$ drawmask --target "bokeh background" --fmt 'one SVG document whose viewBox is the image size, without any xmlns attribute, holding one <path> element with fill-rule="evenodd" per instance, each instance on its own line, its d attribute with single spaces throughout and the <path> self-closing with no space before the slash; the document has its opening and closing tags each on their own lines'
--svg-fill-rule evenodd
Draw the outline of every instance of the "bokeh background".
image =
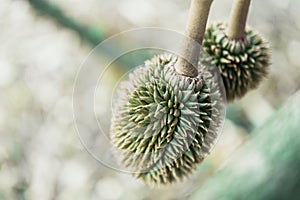
<svg viewBox="0 0 300 200">
<path fill-rule="evenodd" d="M 72 92 L 76 74 L 82 62 L 93 48 L 104 39 L 122 31 L 134 28 L 154 26 L 184 32 L 190 1 L 182 0 L 112 0 L 108 1 L 102 0 L 0 0 L 0 199 L 114 199 L 186 199 L 226 165 L 227 161 L 239 151 L 251 139 L 253 131 L 262 125 L 291 96 L 300 88 L 300 1 L 292 0 L 253 0 L 249 16 L 249 25 L 260 31 L 262 35 L 269 40 L 272 52 L 272 64 L 270 73 L 257 90 L 250 92 L 241 100 L 227 106 L 227 113 L 224 127 L 218 143 L 211 154 L 199 168 L 192 178 L 180 186 L 173 186 L 169 188 L 150 188 L 135 180 L 128 174 L 119 172 L 102 165 L 90 156 L 81 144 L 74 127 L 72 108 Z M 233 0 L 215 0 L 211 10 L 209 22 L 227 20 Z M 134 60 L 133 64 L 127 61 L 115 63 L 118 70 L 109 71 L 109 80 L 111 84 L 107 84 L 107 91 L 111 91 L 121 74 L 141 60 Z M 99 53 L 98 64 L 101 68 L 101 58 L 110 58 L 110 51 Z M 99 105 L 109 107 L 107 98 L 99 98 Z M 97 114 L 100 118 L 111 114 L 99 110 Z M 103 97 L 107 96 L 104 90 Z M 255 159 L 249 161 L 256 163 Z M 133 37 L 131 42 L 135 42 Z"/>
</svg>

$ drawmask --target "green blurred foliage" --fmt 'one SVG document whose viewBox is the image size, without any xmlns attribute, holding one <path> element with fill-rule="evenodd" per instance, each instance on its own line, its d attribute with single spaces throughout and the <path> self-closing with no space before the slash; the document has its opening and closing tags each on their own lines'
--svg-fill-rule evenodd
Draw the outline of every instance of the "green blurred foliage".
<svg viewBox="0 0 300 200">
<path fill-rule="evenodd" d="M 231 159 L 226 165 L 206 182 L 199 191 L 192 195 L 191 199 L 204 199 L 208 200 L 213 199 L 222 199 L 226 200 L 241 199 L 253 200 L 278 199 L 299 199 L 300 193 L 300 147 L 300 140 L 299 135 L 300 131 L 300 91 L 299 91 L 289 99 L 281 109 L 277 112 L 263 125 L 255 130 L 248 144 L 241 148 L 235 157 Z"/>
</svg>

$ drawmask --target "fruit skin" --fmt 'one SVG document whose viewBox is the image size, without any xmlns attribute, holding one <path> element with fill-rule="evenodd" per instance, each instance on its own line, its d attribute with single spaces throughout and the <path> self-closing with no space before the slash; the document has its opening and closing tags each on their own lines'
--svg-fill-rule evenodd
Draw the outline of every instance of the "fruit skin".
<svg viewBox="0 0 300 200">
<path fill-rule="evenodd" d="M 177 74 L 174 67 L 178 57 L 170 55 L 159 55 L 134 70 L 129 77 L 129 81 L 121 83 L 120 96 L 112 122 L 111 131 L 111 139 L 118 155 L 121 156 L 121 161 L 124 166 L 132 172 L 135 177 L 150 185 L 166 185 L 181 180 L 189 175 L 211 150 L 216 140 L 221 122 L 221 113 L 222 105 L 221 97 L 217 83 L 213 81 L 209 74 L 199 74 L 195 79 Z"/>
<path fill-rule="evenodd" d="M 247 29 L 245 38 L 239 39 L 230 39 L 226 34 L 227 25 L 223 23 L 216 23 L 207 28 L 204 36 L 203 47 L 204 53 L 199 56 L 204 65 L 211 69 L 217 66 L 218 70 L 221 75 L 226 93 L 226 98 L 228 102 L 233 101 L 242 97 L 250 90 L 257 88 L 262 79 L 267 76 L 269 70 L 270 60 L 270 54 L 268 46 L 265 40 L 257 33 L 251 29 Z"/>
</svg>

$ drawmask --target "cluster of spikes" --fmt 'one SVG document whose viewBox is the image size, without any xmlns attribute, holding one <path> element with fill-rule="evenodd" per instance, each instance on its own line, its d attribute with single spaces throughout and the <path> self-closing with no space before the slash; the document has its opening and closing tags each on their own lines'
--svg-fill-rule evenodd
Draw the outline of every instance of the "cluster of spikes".
<svg viewBox="0 0 300 200">
<path fill-rule="evenodd" d="M 196 167 L 211 150 L 218 136 L 222 114 L 224 97 L 220 90 L 224 84 L 227 102 L 243 97 L 251 89 L 257 88 L 262 79 L 268 74 L 270 55 L 267 44 L 261 36 L 251 29 L 243 30 L 245 34 L 242 38 L 240 32 L 245 26 L 250 0 L 236 0 L 232 16 L 233 32 L 236 38 L 229 37 L 226 33 L 227 25 L 223 23 L 214 24 L 207 28 L 204 34 L 206 21 L 200 21 L 207 18 L 212 1 L 192 0 L 191 13 L 186 34 L 201 43 L 200 39 L 203 35 L 203 52 L 200 56 L 199 71 L 198 76 L 190 77 L 187 72 L 180 76 L 174 65 L 184 68 L 187 67 L 187 71 L 191 69 L 181 63 L 182 59 L 172 55 L 160 55 L 156 56 L 131 72 L 129 80 L 121 83 L 120 93 L 111 126 L 111 140 L 123 165 L 137 178 L 150 185 L 164 185 L 176 182 L 189 176 Z M 198 49 L 194 48 L 193 52 L 185 51 L 184 59 L 190 56 L 199 55 Z M 200 30 L 200 35 L 194 32 Z"/>
<path fill-rule="evenodd" d="M 112 122 L 112 130 L 111 139 L 118 152 L 121 157 L 122 164 L 131 171 L 135 177 L 150 185 L 163 185 L 172 183 L 181 180 L 189 175 L 210 151 L 216 140 L 218 131 L 217 130 L 221 123 L 220 116 L 222 108 L 221 97 L 218 86 L 217 81 L 213 81 L 210 73 L 200 74 L 194 78 L 180 75 L 176 72 L 174 66 L 178 58 L 171 55 L 159 55 L 148 61 L 146 61 L 144 65 L 137 68 L 131 73 L 127 82 L 120 83 L 123 87 L 120 91 L 120 98 L 116 108 L 115 115 Z"/>
<path fill-rule="evenodd" d="M 246 29 L 246 37 L 239 39 L 231 39 L 226 34 L 227 25 L 224 23 L 216 23 L 207 28 L 203 42 L 203 49 L 205 53 L 201 57 L 202 63 L 208 68 L 212 68 L 217 67 L 222 79 L 225 88 L 227 101 L 229 102 L 242 97 L 250 90 L 257 88 L 262 79 L 268 74 L 269 61 L 270 59 L 268 46 L 264 39 L 256 32 L 250 29 Z"/>
</svg>

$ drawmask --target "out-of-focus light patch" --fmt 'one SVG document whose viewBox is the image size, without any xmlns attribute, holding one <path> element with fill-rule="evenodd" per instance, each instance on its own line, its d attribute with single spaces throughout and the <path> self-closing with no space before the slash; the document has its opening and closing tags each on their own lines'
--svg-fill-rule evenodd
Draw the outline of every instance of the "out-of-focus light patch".
<svg viewBox="0 0 300 200">
<path fill-rule="evenodd" d="M 270 0 L 270 3 L 275 4 L 275 6 L 279 9 L 287 9 L 289 5 L 290 1 L 291 0 L 283 0 L 285 1 L 281 0 Z"/>
<path fill-rule="evenodd" d="M 54 104 L 57 100 L 60 95 L 60 89 L 58 83 L 46 77 L 38 77 L 34 79 L 29 77 L 26 81 L 31 91 L 32 96 L 37 103 L 41 105 L 44 109 L 49 110 Z"/>
<path fill-rule="evenodd" d="M 33 75 L 37 75 L 49 73 L 54 72 L 58 73 L 59 68 L 64 67 L 70 67 L 68 66 L 63 66 L 64 60 L 67 58 L 65 53 L 68 49 L 68 45 L 64 41 L 63 35 L 47 31 L 49 28 L 51 31 L 51 24 L 48 24 L 48 26 L 43 25 L 45 30 L 42 29 L 38 30 L 37 34 L 40 33 L 40 35 L 36 35 L 35 37 L 28 39 L 31 40 L 24 45 L 18 48 L 22 49 L 22 54 L 28 53 L 28 55 L 22 55 L 22 58 L 26 58 L 22 62 L 27 66 L 31 66 L 30 71 L 33 72 Z"/>
<path fill-rule="evenodd" d="M 280 97 L 276 97 L 276 99 L 273 99 L 272 102 L 281 103 L 283 99 L 288 97 L 294 93 L 298 88 L 297 89 L 297 84 L 294 83 L 297 82 L 297 74 L 299 74 L 299 64 L 294 65 L 290 64 L 292 60 L 289 55 L 289 50 L 284 53 L 283 55 L 283 52 L 275 49 L 273 49 L 272 54 L 272 66 L 270 67 L 270 71 L 269 78 L 264 82 L 269 83 L 268 86 L 270 88 L 270 92 L 278 91 L 282 94 L 281 95 Z M 293 57 L 297 54 L 298 57 L 299 51 L 298 49 L 296 52 L 292 52 L 291 54 L 295 54 Z M 268 79 L 270 78 L 274 79 L 272 80 Z M 274 94 L 275 97 L 278 94 Z M 277 78 L 280 77 L 279 79 Z"/>
<path fill-rule="evenodd" d="M 23 42 L 27 40 L 25 39 L 29 32 L 33 30 L 28 26 L 33 19 L 33 15 L 31 15 L 31 11 L 29 6 L 27 2 L 23 1 L 8 1 L 4 0 L 6 1 L 1 1 L 0 16 L 0 25 L 2 28 L 0 34 L 0 44 L 1 42 L 0 50 L 0 54 L 3 53 L 10 57 L 10 59 L 15 60 L 17 63 L 19 58 L 16 58 L 15 55 L 18 55 L 19 49 L 23 44 Z"/>
<path fill-rule="evenodd" d="M 300 56 L 299 58 L 300 52 L 300 42 L 295 40 L 293 40 L 289 43 L 288 48 L 288 57 L 291 63 L 299 68 L 300 66 Z"/>
<path fill-rule="evenodd" d="M 141 185 L 139 181 L 133 178 L 131 174 L 127 173 L 119 173 L 118 179 L 119 178 L 120 178 L 120 182 L 125 185 L 126 185 L 127 188 L 130 188 L 130 190 L 135 190 L 140 189 Z"/>
<path fill-rule="evenodd" d="M 228 158 L 233 154 L 236 149 L 238 149 L 241 144 L 246 140 L 245 135 L 246 137 L 246 134 L 244 130 L 237 127 L 229 120 L 226 119 L 226 120 L 220 134 L 221 134 L 219 139 L 218 140 L 216 145 L 208 158 L 214 165 L 218 167 L 219 166 L 225 163 Z"/>
<path fill-rule="evenodd" d="M 241 158 L 240 156 L 239 159 L 234 159 L 234 162 L 232 162 L 232 169 L 235 173 L 236 174 L 245 175 L 249 173 L 250 174 L 256 174 L 255 176 L 247 177 L 252 179 L 251 183 L 261 182 L 267 174 L 269 170 L 269 167 L 261 153 L 253 149 L 252 148 L 251 153 L 246 154 L 248 155 Z"/>
<path fill-rule="evenodd" d="M 4 161 L 8 159 L 8 154 L 7 152 L 9 144 L 10 146 L 9 136 L 4 136 L 0 135 L 2 136 L 0 142 L 0 172 L 1 170 L 1 165 L 2 165 Z M 2 121 L 1 116 L 1 106 L 0 109 L 0 122 Z M 0 132 L 2 132 L 2 128 L 0 123 Z"/>
<path fill-rule="evenodd" d="M 14 11 L 16 11 L 12 13 L 14 14 L 10 14 L 9 17 L 12 23 L 13 21 L 15 25 L 20 23 L 20 21 L 25 22 L 27 22 L 28 19 L 32 17 L 31 16 L 27 14 L 30 12 L 30 7 L 28 3 L 24 1 L 11 1 L 10 3 L 10 7 L 9 9 Z"/>
<path fill-rule="evenodd" d="M 0 57 L 0 87 L 5 87 L 9 85 L 14 79 L 15 75 L 15 71 L 12 64 L 7 60 L 4 58 Z"/>
<path fill-rule="evenodd" d="M 95 91 L 95 101 L 94 110 L 96 115 L 102 115 L 107 114 L 108 111 L 111 111 L 107 108 L 110 106 L 111 101 L 113 101 L 112 96 L 112 90 L 111 85 L 102 81 L 101 80 L 100 86 L 99 84 L 97 88 Z"/>
<path fill-rule="evenodd" d="M 11 8 L 9 8 L 12 2 L 8 0 L 3 0 L 1 1 L 0 12 L 0 16 L 1 16 L 0 18 L 0 22 L 4 21 L 5 18 L 2 16 Z"/>
<path fill-rule="evenodd" d="M 72 108 L 72 104 L 71 97 L 67 96 L 59 98 L 59 99 L 56 103 L 53 110 L 53 116 L 55 120 L 63 125 L 67 126 L 73 121 Z"/>
<path fill-rule="evenodd" d="M 84 190 L 75 191 L 71 190 L 65 190 L 61 191 L 58 195 L 59 196 L 56 196 L 55 200 L 70 200 L 68 199 L 75 200 L 92 200 L 89 198 L 89 194 L 88 191 Z"/>
<path fill-rule="evenodd" d="M 68 137 L 64 137 L 64 138 L 61 142 L 61 146 L 59 150 L 59 154 L 58 156 L 63 160 L 66 158 L 71 156 L 74 155 L 74 152 L 83 152 L 84 150 L 84 148 L 77 136 L 74 130 L 74 127 L 71 126 L 63 131 L 69 134 Z"/>
<path fill-rule="evenodd" d="M 291 1 L 289 7 L 289 12 L 290 10 L 289 14 L 293 20 L 299 30 L 300 28 L 300 15 L 299 11 L 300 5 L 300 1 Z"/>
<path fill-rule="evenodd" d="M 231 9 L 232 5 L 232 0 L 224 0 L 220 1 L 216 2 L 218 3 L 213 3 L 210 10 L 211 10 L 209 15 L 210 15 L 208 20 L 212 22 L 227 20 L 227 17 L 223 17 L 223 19 L 220 19 L 220 17 L 224 16 L 228 16 L 229 13 Z M 221 8 L 223 9 L 220 9 Z"/>
<path fill-rule="evenodd" d="M 115 100 L 113 94 L 115 88 L 113 88 L 117 85 L 117 81 L 114 75 L 114 73 L 115 67 L 108 67 L 108 68 L 101 76 L 98 83 L 97 82 L 97 87 L 95 90 L 94 103 L 93 107 L 95 116 L 97 120 L 99 128 L 101 128 L 104 132 L 109 133 L 108 127 L 110 126 L 111 118 L 111 107 L 114 102 L 116 102 L 116 98 Z"/>
<path fill-rule="evenodd" d="M 123 188 L 124 188 L 117 179 L 115 179 L 107 177 L 108 178 L 106 178 L 99 180 L 96 186 L 96 191 L 99 198 L 100 199 L 107 199 L 111 200 L 120 199 L 122 196 L 124 192 Z"/>
<path fill-rule="evenodd" d="M 44 154 L 39 152 L 29 154 L 30 166 L 27 168 L 31 170 L 28 173 L 31 179 L 30 180 L 30 184 L 28 189 L 29 199 L 50 199 L 54 191 L 55 184 L 57 180 L 57 171 L 59 167 L 59 164 L 56 159 L 55 159 L 48 154 Z"/>
<path fill-rule="evenodd" d="M 155 23 L 158 24 L 154 26 L 156 26 L 168 28 L 175 30 L 176 30 L 182 33 L 184 29 L 185 25 L 188 15 L 189 6 L 190 2 L 188 1 L 181 1 L 180 3 L 177 1 L 170 1 L 152 0 L 150 1 L 154 7 L 155 11 L 156 19 Z"/>
<path fill-rule="evenodd" d="M 260 94 L 256 91 L 250 91 L 239 103 L 245 111 L 245 113 L 250 120 L 254 125 L 255 127 L 259 127 L 261 125 L 273 114 L 274 110 L 268 101 L 264 98 L 262 94 Z M 255 102 L 255 105 L 253 105 L 253 102 Z"/>
<path fill-rule="evenodd" d="M 18 173 L 16 168 L 5 164 L 0 168 L 0 184 L 1 190 L 8 191 L 17 183 Z"/>
<path fill-rule="evenodd" d="M 299 61 L 298 57 L 300 50 L 296 48 L 300 43 L 296 42 L 295 43 L 295 44 L 288 45 L 286 53 L 284 54 L 280 51 L 275 49 L 273 50 L 272 63 L 270 74 L 269 76 L 274 77 L 274 81 L 270 83 L 269 87 L 271 88 L 271 92 L 272 92 L 272 88 L 276 88 L 276 91 L 280 91 L 281 95 L 279 98 L 279 101 L 281 98 L 281 101 L 276 103 L 281 102 L 283 98 L 288 97 L 294 93 L 298 88 L 297 84 L 294 83 L 298 81 L 297 76 L 299 76 Z M 295 65 L 290 64 L 294 61 L 298 59 L 298 63 L 294 63 Z M 295 47 L 290 47 L 290 46 L 294 46 Z M 280 77 L 280 79 L 277 78 Z"/>
<path fill-rule="evenodd" d="M 18 62 L 23 66 L 25 74 L 29 79 L 38 77 L 42 75 L 55 77 L 60 79 L 64 79 L 66 75 L 70 76 L 70 73 L 76 72 L 76 68 L 80 63 L 84 57 L 84 53 L 80 53 L 77 51 L 81 50 L 79 41 L 77 37 L 66 29 L 60 30 L 49 20 L 48 21 L 43 18 L 37 18 L 32 24 L 37 27 L 34 31 L 24 28 L 26 30 L 20 34 L 16 35 L 16 39 L 9 42 L 8 46 L 18 46 L 14 54 L 16 54 L 18 58 Z M 15 27 L 16 31 L 21 27 Z M 23 41 L 21 43 L 15 41 Z"/>
<path fill-rule="evenodd" d="M 57 125 L 53 125 L 56 124 L 52 121 L 49 121 L 44 124 L 41 127 L 38 134 L 34 137 L 33 141 L 36 146 L 38 151 L 47 155 L 55 155 L 59 152 L 62 145 L 61 144 L 63 141 L 64 135 L 68 134 L 64 132 L 63 133 L 64 128 Z"/>
<path fill-rule="evenodd" d="M 9 87 L 9 89 L 4 92 L 5 96 L 5 100 L 8 102 L 5 104 L 10 105 L 6 108 L 9 109 L 10 114 L 16 114 L 27 110 L 30 105 L 32 98 L 31 94 L 29 90 L 26 86 L 23 81 L 17 81 L 19 82 L 14 82 L 14 84 Z"/>
<path fill-rule="evenodd" d="M 70 161 L 65 161 L 64 165 L 62 168 L 62 169 L 59 174 L 59 180 L 63 188 L 74 189 L 78 189 L 85 186 L 87 182 L 88 178 L 88 169 L 82 163 L 80 160 L 68 160 Z"/>
<path fill-rule="evenodd" d="M 0 99 L 0 132 L 2 131 L 6 123 L 6 118 L 5 116 L 7 115 L 6 110 L 3 106 L 2 108 L 3 104 L 3 103 Z M 1 95 L 0 97 L 1 99 Z"/>
<path fill-rule="evenodd" d="M 92 131 L 95 126 L 95 117 L 92 112 L 94 110 L 92 110 L 94 105 L 90 102 L 93 102 L 93 96 L 89 94 L 93 94 L 94 90 L 93 86 L 92 86 L 84 92 L 80 93 L 82 94 L 75 97 L 77 102 L 76 106 L 75 107 L 73 102 L 73 106 L 74 108 L 73 113 L 75 117 L 74 119 L 76 120 L 76 126 L 78 130 Z M 90 135 L 87 133 L 86 133 L 86 135 Z"/>
<path fill-rule="evenodd" d="M 142 1 L 138 0 L 124 1 L 124 0 L 120 2 L 118 8 L 122 16 L 123 16 L 133 23 L 138 25 L 142 25 L 142 24 L 146 25 L 148 23 L 153 22 L 153 20 L 156 15 L 156 11 L 152 3 L 146 0 Z"/>
<path fill-rule="evenodd" d="M 10 135 L 6 135 L 2 134 L 1 136 L 0 143 L 0 178 L 1 176 L 1 169 L 5 163 L 9 158 L 9 152 L 11 148 L 12 144 L 12 139 Z M 3 130 L 0 123 L 0 133 L 1 133 L 8 130 Z M 0 114 L 1 112 L 1 106 L 0 108 Z M 1 180 L 0 182 L 0 187 L 1 185 Z M 1 119 L 0 117 L 0 121 L 1 123 Z M 1 113 L 0 115 L 1 117 Z"/>
<path fill-rule="evenodd" d="M 78 0 L 51 0 L 52 2 L 56 4 L 68 15 L 75 19 L 81 23 L 83 23 L 87 24 L 94 20 L 95 18 L 91 16 L 93 16 L 97 15 L 97 11 L 107 4 L 108 2 L 109 1 L 89 0 L 84 0 L 86 1 Z"/>
<path fill-rule="evenodd" d="M 287 57 L 282 52 L 275 49 L 272 49 L 271 64 L 272 62 L 272 64 L 270 68 L 270 74 L 274 74 L 274 73 L 281 76 L 285 74 L 282 74 L 282 71 L 285 70 L 286 70 L 286 65 L 288 62 Z"/>
<path fill-rule="evenodd" d="M 1 1 L 0 12 L 0 22 L 1 28 L 3 25 L 7 25 L 9 26 L 5 28 L 7 32 L 8 31 L 11 31 L 10 33 L 16 34 L 12 31 L 13 30 L 10 28 L 18 26 L 21 24 L 20 21 L 25 22 L 27 22 L 28 18 L 32 18 L 32 16 L 28 15 L 29 10 L 29 6 L 27 2 L 23 1 L 15 1 L 3 0 Z M 0 36 L 0 40 L 4 38 L 1 38 Z M 6 38 L 5 37 L 6 40 L 10 38 Z M 1 31 L 2 33 L 4 32 L 2 31 Z M 1 36 L 1 32 L 0 35 Z"/>
</svg>

